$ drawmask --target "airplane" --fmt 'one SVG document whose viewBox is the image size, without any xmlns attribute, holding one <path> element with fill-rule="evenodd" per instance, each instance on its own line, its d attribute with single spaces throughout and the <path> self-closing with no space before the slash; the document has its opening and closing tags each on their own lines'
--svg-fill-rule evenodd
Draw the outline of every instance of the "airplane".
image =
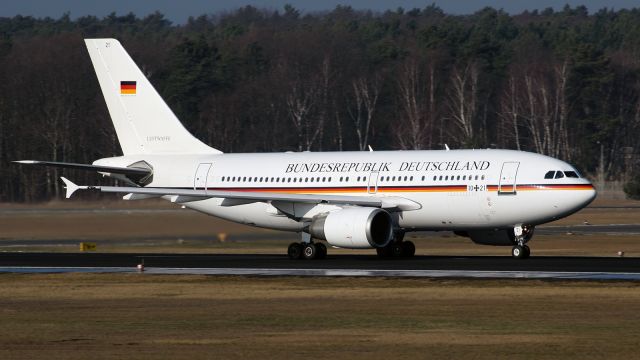
<svg viewBox="0 0 640 360">
<path fill-rule="evenodd" d="M 480 244 L 512 247 L 511 257 L 522 259 L 530 256 L 529 242 L 533 237 L 535 226 L 560 219 L 578 211 L 593 201 L 596 195 L 595 187 L 568 163 L 548 156 L 522 151 L 489 149 L 471 150 L 369 151 L 256 153 L 226 154 L 203 143 L 187 131 L 117 39 L 84 39 L 124 155 L 96 160 L 91 164 L 22 160 L 17 163 L 89 170 L 122 181 L 126 186 L 80 186 L 62 176 L 68 199 L 78 190 L 125 194 L 123 200 L 160 198 L 209 215 L 252 226 L 301 233 L 301 241 L 288 245 L 287 254 L 290 259 L 321 259 L 327 256 L 327 244 L 336 248 L 375 249 L 380 257 L 413 257 L 416 244 L 403 238 L 406 233 L 417 231 L 452 231 Z"/>
</svg>

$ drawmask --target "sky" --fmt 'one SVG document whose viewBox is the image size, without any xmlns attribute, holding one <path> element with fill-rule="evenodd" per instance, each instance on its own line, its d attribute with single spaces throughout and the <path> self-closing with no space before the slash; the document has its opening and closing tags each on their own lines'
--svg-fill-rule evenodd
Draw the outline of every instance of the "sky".
<svg viewBox="0 0 640 360">
<path fill-rule="evenodd" d="M 449 14 L 468 14 L 487 6 L 502 9 L 513 14 L 519 13 L 524 10 L 543 9 L 549 7 L 559 10 L 566 4 L 573 6 L 584 5 L 592 12 L 606 7 L 612 9 L 640 7 L 640 0 L 471 0 L 331 0 L 177 0 L 107 0 L 3 0 L 0 4 L 0 17 L 12 17 L 16 15 L 58 18 L 68 11 L 73 19 L 87 15 L 103 17 L 113 12 L 120 16 L 132 12 L 141 18 L 158 10 L 175 24 L 184 24 L 190 16 L 196 16 L 224 11 L 230 11 L 245 5 L 252 5 L 259 8 L 278 10 L 288 3 L 303 12 L 330 10 L 339 5 L 349 5 L 356 9 L 368 9 L 380 11 L 401 7 L 405 9 L 422 8 L 434 3 Z"/>
</svg>

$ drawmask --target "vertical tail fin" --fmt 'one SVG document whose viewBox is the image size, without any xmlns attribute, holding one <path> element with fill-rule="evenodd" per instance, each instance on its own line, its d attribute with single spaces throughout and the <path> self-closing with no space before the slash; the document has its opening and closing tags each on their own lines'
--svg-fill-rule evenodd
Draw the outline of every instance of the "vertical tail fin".
<svg viewBox="0 0 640 360">
<path fill-rule="evenodd" d="M 112 120 L 124 155 L 135 154 L 147 154 L 166 153 L 175 154 L 194 153 L 213 154 L 221 152 L 206 145 L 187 131 L 118 41 L 114 39 L 84 39 L 94 67 Z"/>
</svg>

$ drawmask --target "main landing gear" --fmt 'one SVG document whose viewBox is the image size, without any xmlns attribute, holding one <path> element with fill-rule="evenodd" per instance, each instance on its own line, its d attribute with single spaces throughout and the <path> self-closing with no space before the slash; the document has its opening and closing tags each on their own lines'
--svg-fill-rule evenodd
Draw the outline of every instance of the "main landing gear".
<svg viewBox="0 0 640 360">
<path fill-rule="evenodd" d="M 516 245 L 513 246 L 512 251 L 512 258 L 522 259 L 529 258 L 530 254 L 530 249 L 525 243 L 532 237 L 533 233 L 533 228 L 528 226 L 514 226 L 514 232 Z"/>
<path fill-rule="evenodd" d="M 295 242 L 290 244 L 288 248 L 288 257 L 291 259 L 322 259 L 326 257 L 327 253 L 327 248 L 324 244 L 319 242 L 317 243 L 310 241 L 306 242 L 304 241 L 302 242 Z"/>
<path fill-rule="evenodd" d="M 402 257 L 406 258 L 414 256 L 416 248 L 414 243 L 410 241 L 403 241 L 404 233 L 397 233 L 393 241 L 385 247 L 376 249 L 377 255 L 381 258 L 389 258 L 393 257 L 398 258 Z"/>
</svg>

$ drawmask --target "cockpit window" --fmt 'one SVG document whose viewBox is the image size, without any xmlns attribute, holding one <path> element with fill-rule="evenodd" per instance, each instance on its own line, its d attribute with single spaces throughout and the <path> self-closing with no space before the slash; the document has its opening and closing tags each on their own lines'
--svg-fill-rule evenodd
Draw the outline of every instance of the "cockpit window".
<svg viewBox="0 0 640 360">
<path fill-rule="evenodd" d="M 547 179 L 553 179 L 554 177 L 555 171 L 549 171 L 545 174 L 544 178 Z"/>
<path fill-rule="evenodd" d="M 568 178 L 579 178 L 579 175 L 574 171 L 564 171 L 564 175 Z"/>
<path fill-rule="evenodd" d="M 555 175 L 555 179 L 563 178 L 564 176 L 563 172 L 561 171 L 557 171 Z"/>
</svg>

